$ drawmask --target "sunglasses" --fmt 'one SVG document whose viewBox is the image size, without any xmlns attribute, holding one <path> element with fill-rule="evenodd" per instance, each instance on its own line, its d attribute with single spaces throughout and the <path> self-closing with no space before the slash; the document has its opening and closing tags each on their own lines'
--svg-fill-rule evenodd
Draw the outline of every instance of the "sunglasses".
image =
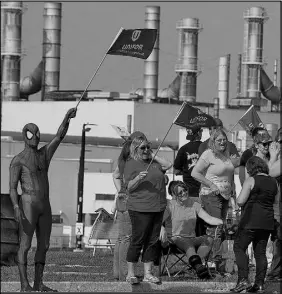
<svg viewBox="0 0 282 294">
<path fill-rule="evenodd" d="M 215 142 L 220 143 L 226 143 L 228 141 L 225 139 L 218 139 L 220 140 L 215 140 Z"/>
<path fill-rule="evenodd" d="M 142 150 L 146 150 L 147 149 L 148 150 L 152 148 L 148 145 L 143 145 L 145 146 L 138 147 Z"/>
<path fill-rule="evenodd" d="M 262 143 L 264 142 L 259 142 L 259 144 L 263 145 L 265 147 L 269 146 L 271 143 L 272 142 L 268 142 Z"/>
</svg>

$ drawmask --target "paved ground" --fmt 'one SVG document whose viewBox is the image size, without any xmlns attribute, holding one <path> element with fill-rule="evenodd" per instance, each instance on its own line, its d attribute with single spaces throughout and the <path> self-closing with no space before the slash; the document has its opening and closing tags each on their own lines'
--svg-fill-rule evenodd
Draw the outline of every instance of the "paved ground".
<svg viewBox="0 0 282 294">
<path fill-rule="evenodd" d="M 125 282 L 47 282 L 46 285 L 61 292 L 174 292 L 197 293 L 230 293 L 229 290 L 235 283 L 202 282 L 164 282 L 160 285 L 156 285 L 148 283 L 143 282 L 138 285 L 132 286 Z M 20 286 L 19 282 L 1 282 L 1 292 L 19 292 Z M 270 284 L 267 288 L 267 293 L 277 294 L 281 292 L 280 291 L 281 285 L 277 284 Z"/>
</svg>

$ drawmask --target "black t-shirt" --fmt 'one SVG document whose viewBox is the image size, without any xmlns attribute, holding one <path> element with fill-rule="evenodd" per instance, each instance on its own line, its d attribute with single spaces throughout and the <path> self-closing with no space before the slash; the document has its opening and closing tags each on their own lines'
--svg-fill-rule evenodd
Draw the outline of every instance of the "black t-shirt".
<svg viewBox="0 0 282 294">
<path fill-rule="evenodd" d="M 174 168 L 183 172 L 183 180 L 189 189 L 190 193 L 195 193 L 199 192 L 200 187 L 200 183 L 194 179 L 191 175 L 192 170 L 196 163 L 199 157 L 198 154 L 198 149 L 200 145 L 203 142 L 199 141 L 194 141 L 186 144 L 181 147 L 178 152 L 176 158 L 174 162 Z"/>
<path fill-rule="evenodd" d="M 249 197 L 243 208 L 240 224 L 241 228 L 249 229 L 274 230 L 274 214 L 273 205 L 278 191 L 276 179 L 269 176 L 261 175 L 255 175 L 254 178 L 255 183 L 253 188 L 250 193 Z"/>
<path fill-rule="evenodd" d="M 254 155 L 251 149 L 246 149 L 242 154 L 242 155 L 240 159 L 240 166 L 244 166 L 245 167 L 248 160 L 250 158 Z"/>
</svg>

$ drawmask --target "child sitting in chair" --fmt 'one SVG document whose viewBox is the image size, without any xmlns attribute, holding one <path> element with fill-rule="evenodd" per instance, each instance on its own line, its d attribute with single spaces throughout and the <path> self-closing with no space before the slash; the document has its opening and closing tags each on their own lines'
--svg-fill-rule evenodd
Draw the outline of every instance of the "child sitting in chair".
<svg viewBox="0 0 282 294">
<path fill-rule="evenodd" d="M 171 217 L 172 231 L 172 235 L 170 239 L 178 248 L 185 252 L 190 264 L 195 271 L 198 277 L 202 279 L 210 278 L 207 267 L 202 263 L 202 259 L 206 258 L 212 248 L 213 239 L 207 235 L 196 237 L 196 233 L 195 233 L 197 217 L 199 217 L 209 224 L 214 226 L 223 225 L 223 220 L 210 216 L 201 206 L 196 200 L 192 200 L 189 196 L 188 190 L 185 184 L 180 181 L 173 181 L 169 184 L 168 191 L 173 199 L 168 202 L 163 218 L 163 224 L 168 220 L 169 216 Z M 161 243 L 167 243 L 168 240 L 166 228 L 162 225 L 160 236 Z"/>
</svg>

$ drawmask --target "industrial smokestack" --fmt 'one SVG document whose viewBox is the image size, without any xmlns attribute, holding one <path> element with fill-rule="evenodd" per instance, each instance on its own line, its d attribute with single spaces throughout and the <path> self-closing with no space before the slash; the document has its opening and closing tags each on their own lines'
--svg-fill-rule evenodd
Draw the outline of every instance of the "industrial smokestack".
<svg viewBox="0 0 282 294">
<path fill-rule="evenodd" d="M 45 92 L 55 91 L 59 90 L 60 70 L 61 29 L 62 4 L 57 2 L 49 2 L 44 4 L 44 11 L 43 44 L 43 68 L 42 89 L 42 93 L 41 100 L 45 100 Z"/>
<path fill-rule="evenodd" d="M 159 47 L 160 25 L 160 6 L 146 6 L 145 17 L 145 28 L 152 29 L 157 29 L 157 36 L 153 50 L 149 57 L 144 61 L 144 83 L 143 98 L 143 102 L 148 103 L 152 100 L 157 98 L 158 90 L 158 76 L 159 54 Z"/>
<path fill-rule="evenodd" d="M 43 61 L 41 61 L 31 74 L 25 77 L 20 80 L 20 99 L 23 100 L 28 100 L 29 95 L 35 94 L 36 93 L 40 91 L 42 86 L 43 66 Z"/>
<path fill-rule="evenodd" d="M 275 59 L 274 64 L 274 69 L 273 84 L 275 86 L 277 86 L 277 63 L 278 63 L 277 59 Z"/>
<path fill-rule="evenodd" d="M 237 76 L 237 97 L 240 97 L 241 95 L 241 75 L 242 69 L 241 71 L 242 67 L 242 54 L 238 54 L 238 61 Z"/>
<path fill-rule="evenodd" d="M 179 37 L 179 50 L 178 48 L 179 55 L 177 63 L 175 69 L 175 71 L 181 75 L 181 80 L 179 100 L 183 101 L 195 102 L 196 98 L 197 76 L 199 72 L 198 65 L 198 34 L 201 29 L 198 18 L 186 18 L 178 21 L 176 27 L 178 31 Z"/>
<path fill-rule="evenodd" d="M 253 7 L 248 9 L 244 13 L 244 18 L 245 22 L 244 27 L 244 50 L 242 63 L 243 65 L 244 82 L 243 85 L 243 93 L 244 97 L 256 98 L 260 98 L 261 93 L 260 88 L 260 69 L 263 63 L 263 31 L 264 23 L 268 18 L 265 9 L 262 7 Z"/>
<path fill-rule="evenodd" d="M 219 75 L 218 88 L 219 108 L 222 109 L 226 109 L 228 105 L 229 93 L 229 86 L 230 66 L 230 54 L 227 55 L 223 57 L 220 57 L 219 62 Z"/>
<path fill-rule="evenodd" d="M 19 100 L 20 78 L 20 63 L 22 52 L 21 40 L 22 36 L 22 19 L 23 3 L 19 2 L 1 1 L 1 99 L 7 101 L 15 101 Z"/>
</svg>

